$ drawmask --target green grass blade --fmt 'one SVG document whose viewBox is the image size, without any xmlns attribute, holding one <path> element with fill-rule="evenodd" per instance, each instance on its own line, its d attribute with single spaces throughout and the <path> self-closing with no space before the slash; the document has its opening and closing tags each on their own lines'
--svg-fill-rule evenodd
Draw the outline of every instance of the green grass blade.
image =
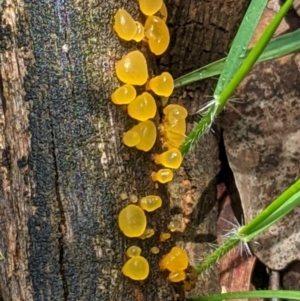
<svg viewBox="0 0 300 301">
<path fill-rule="evenodd" d="M 277 198 L 266 208 L 251 221 L 246 225 L 242 227 L 230 238 L 223 244 L 212 253 L 205 258 L 206 259 L 194 268 L 199 273 L 201 273 L 214 264 L 221 257 L 228 252 L 235 246 L 239 243 L 245 241 L 249 241 L 268 227 L 273 224 L 292 210 L 300 204 L 300 179 L 293 184 Z"/>
<path fill-rule="evenodd" d="M 264 31 L 262 35 L 240 67 L 232 79 L 222 92 L 220 95 L 216 94 L 214 96 L 214 103 L 212 103 L 212 108 L 209 108 L 207 112 L 205 113 L 203 118 L 209 122 L 205 124 L 201 119 L 200 122 L 194 128 L 183 143 L 180 148 L 181 153 L 184 155 L 190 150 L 192 146 L 201 136 L 207 132 L 216 116 L 222 111 L 225 106 L 228 99 L 233 93 L 236 88 L 249 72 L 267 45 L 278 26 L 285 15 L 290 8 L 294 0 L 287 0 L 273 19 Z"/>
<path fill-rule="evenodd" d="M 215 97 L 219 105 L 218 110 L 219 113 L 223 109 L 228 99 L 240 83 L 250 71 L 253 66 L 260 56 L 270 40 L 274 34 L 280 23 L 292 5 L 294 0 L 287 0 L 264 31 L 262 35 L 253 48 L 241 66 L 232 79 L 229 83 L 221 93 L 220 95 L 215 93 Z"/>
<path fill-rule="evenodd" d="M 199 264 L 198 266 L 194 267 L 197 272 L 199 274 L 203 272 L 214 264 L 224 255 L 230 250 L 240 243 L 240 239 L 237 237 L 233 237 L 229 239 L 223 244 L 219 247 L 212 253 L 205 257 L 204 261 Z"/>
<path fill-rule="evenodd" d="M 260 290 L 260 291 L 238 292 L 236 292 L 220 294 L 205 296 L 200 297 L 196 298 L 188 299 L 188 301 L 218 301 L 227 300 L 255 298 L 265 298 L 263 299 L 272 298 L 276 298 L 289 299 L 300 300 L 300 292 L 298 291 L 282 290 Z"/>
<path fill-rule="evenodd" d="M 249 44 L 254 33 L 261 16 L 268 1 L 269 0 L 252 0 L 248 8 L 244 17 L 230 49 L 228 57 L 223 69 L 215 90 L 215 94 L 219 95 L 221 92 L 228 84 L 231 80 L 243 61 L 244 61 L 246 52 Z"/>
<path fill-rule="evenodd" d="M 266 208 L 250 222 L 239 230 L 239 234 L 245 237 L 249 237 L 255 233 L 261 228 L 264 228 L 266 224 L 271 222 L 272 218 L 278 220 L 277 215 L 281 212 L 287 211 L 291 211 L 299 203 L 300 183 L 300 178 L 277 198 Z M 292 208 L 288 207 L 292 204 L 294 207 Z"/>
<path fill-rule="evenodd" d="M 254 231 L 243 238 L 243 241 L 249 241 L 271 226 L 272 225 L 285 216 L 297 206 L 300 204 L 300 191 L 297 193 L 289 199 L 276 211 L 267 217 L 261 224 L 257 225 L 258 226 L 252 230 Z"/>
<path fill-rule="evenodd" d="M 296 31 L 289 33 L 283 35 L 272 39 L 263 52 L 259 58 L 257 62 L 261 62 L 282 57 L 289 54 L 296 52 L 300 50 L 300 29 L 296 30 Z M 220 75 L 224 67 L 227 58 L 224 58 L 217 61 L 193 71 L 174 80 L 174 87 L 177 88 L 211 77 Z M 247 50 L 246 57 L 247 57 L 252 48 Z"/>
</svg>

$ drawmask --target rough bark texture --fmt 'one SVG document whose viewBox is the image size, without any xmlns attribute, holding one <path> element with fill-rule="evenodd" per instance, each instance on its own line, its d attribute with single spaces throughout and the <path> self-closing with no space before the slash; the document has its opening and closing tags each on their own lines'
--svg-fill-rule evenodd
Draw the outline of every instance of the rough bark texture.
<svg viewBox="0 0 300 301">
<path fill-rule="evenodd" d="M 185 299 L 181 286 L 171 286 L 163 274 L 158 271 L 158 261 L 176 241 L 193 242 L 195 234 L 209 236 L 213 230 L 208 226 L 213 224 L 204 219 L 212 212 L 212 218 L 216 213 L 212 209 L 215 198 L 215 177 L 217 173 L 217 140 L 210 134 L 204 148 L 199 144 L 176 176 L 184 185 L 182 190 L 168 190 L 160 186 L 158 191 L 149 179 L 150 172 L 156 168 L 151 162 L 151 153 L 147 154 L 128 149 L 121 144 L 120 138 L 124 130 L 134 124 L 123 110 L 112 105 L 109 99 L 111 93 L 118 85 L 114 72 L 115 63 L 125 53 L 137 47 L 134 43 L 120 42 L 112 31 L 112 17 L 118 8 L 127 8 L 136 18 L 140 18 L 136 2 L 112 1 L 41 0 L 37 1 L 5 0 L 0 4 L 1 26 L 0 56 L 1 60 L 1 84 L 0 145 L 2 152 L 0 210 L 0 250 L 4 258 L 0 263 L 0 279 L 2 294 L 5 301 L 16 300 L 166 300 Z M 168 65 L 175 76 L 223 56 L 236 30 L 247 1 L 173 1 L 169 1 L 172 41 L 169 54 L 159 61 L 164 67 Z M 118 212 L 125 204 L 120 197 L 122 193 L 138 197 L 157 192 L 165 199 L 163 209 L 149 215 L 148 224 L 156 230 L 157 234 L 149 240 L 129 240 L 119 233 L 116 221 Z M 132 244 L 140 245 L 152 268 L 149 278 L 142 284 L 133 282 L 122 276 L 120 270 L 125 260 L 125 249 Z M 166 230 L 175 207 L 182 210 L 184 218 L 193 221 L 197 227 L 187 226 L 196 231 L 183 239 L 175 236 L 169 242 L 159 245 L 161 252 L 159 256 L 149 253 L 150 246 L 158 245 L 158 233 Z M 188 107 L 192 113 L 201 95 L 209 93 L 211 84 L 195 85 L 187 92 L 180 91 L 172 100 L 176 100 L 180 93 L 194 100 Z M 192 195 L 194 214 L 184 211 L 180 202 L 185 194 Z M 186 248 L 196 259 L 201 258 L 195 247 L 186 244 Z M 215 291 L 218 287 L 207 285 L 200 293 Z M 161 151 L 159 140 L 153 152 Z M 144 53 L 148 54 L 147 47 L 139 45 Z"/>
</svg>

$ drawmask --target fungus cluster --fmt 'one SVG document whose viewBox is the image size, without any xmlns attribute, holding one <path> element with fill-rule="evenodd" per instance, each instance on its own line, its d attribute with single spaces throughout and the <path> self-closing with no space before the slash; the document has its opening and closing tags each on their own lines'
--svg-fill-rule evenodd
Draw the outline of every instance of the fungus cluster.
<svg viewBox="0 0 300 301">
<path fill-rule="evenodd" d="M 157 105 L 154 96 L 168 97 L 172 94 L 174 87 L 174 81 L 170 73 L 166 72 L 149 79 L 147 63 L 143 53 L 137 49 L 126 54 L 116 65 L 116 74 L 122 85 L 113 92 L 111 99 L 115 105 L 126 105 L 128 115 L 138 123 L 123 134 L 122 141 L 126 146 L 147 152 L 151 150 L 157 138 L 157 129 L 155 124 L 152 120 L 157 112 Z M 167 10 L 163 0 L 138 0 L 140 10 L 145 16 L 144 25 L 137 21 L 124 9 L 119 9 L 114 16 L 114 29 L 118 36 L 125 41 L 146 42 L 151 52 L 159 56 L 166 51 L 170 41 L 169 31 L 166 24 Z M 185 120 L 188 112 L 181 106 L 172 104 L 163 109 L 164 115 L 161 128 L 163 147 L 167 149 L 164 153 L 154 155 L 154 162 L 164 167 L 151 174 L 152 180 L 162 183 L 167 183 L 173 179 L 173 170 L 179 168 L 183 160 L 179 147 L 184 140 L 186 127 Z M 141 198 L 138 203 L 128 205 L 120 211 L 118 218 L 118 224 L 121 231 L 126 237 L 145 239 L 152 237 L 155 233 L 154 229 L 147 228 L 147 219 L 146 215 L 162 206 L 162 199 L 156 195 L 149 195 Z M 185 251 L 175 246 L 163 259 L 160 263 L 161 270 L 169 270 L 169 282 L 177 282 L 182 281 L 186 278 L 184 270 L 188 267 L 188 260 Z M 141 256 L 141 249 L 136 246 L 130 246 L 126 253 L 128 259 L 122 269 L 124 275 L 134 280 L 145 280 L 149 273 L 149 265 L 146 259 Z M 160 241 L 164 242 L 171 237 L 171 233 L 163 232 L 160 236 Z M 172 232 L 177 231 L 179 225 L 173 225 L 168 228 Z M 145 91 L 138 94 L 135 86 L 144 87 Z M 151 252 L 156 255 L 159 251 L 158 247 L 152 247 Z"/>
<path fill-rule="evenodd" d="M 187 110 L 183 107 L 179 105 L 173 104 L 169 104 L 171 105 L 166 106 L 163 111 L 164 115 L 162 126 L 162 133 L 164 146 L 169 149 L 172 148 L 179 148 L 182 143 L 183 143 L 185 139 L 186 125 Z"/>
<path fill-rule="evenodd" d="M 185 271 L 187 269 L 188 265 L 188 257 L 186 251 L 181 248 L 176 246 L 172 248 L 170 252 L 160 261 L 160 268 L 162 271 L 167 270 L 170 272 L 168 279 L 172 282 L 179 282 L 185 280 L 186 276 Z"/>
<path fill-rule="evenodd" d="M 127 250 L 126 254 L 129 258 L 122 268 L 122 271 L 124 275 L 134 280 L 140 280 L 140 281 L 144 280 L 148 277 L 149 271 L 149 264 L 147 260 L 144 257 L 140 256 L 142 250 L 138 247 L 136 246 L 132 246 Z"/>
<path fill-rule="evenodd" d="M 146 239 L 152 237 L 156 232 L 152 229 L 147 227 L 147 220 L 146 215 L 144 211 L 152 212 L 162 206 L 162 201 L 160 197 L 155 195 L 149 195 L 142 198 L 138 201 L 139 206 L 134 204 L 130 204 L 121 210 L 118 217 L 118 224 L 121 231 L 125 236 L 131 238 L 136 237 L 142 239 Z M 149 265 L 147 261 L 144 257 L 140 256 L 141 252 L 140 248 L 136 246 L 132 246 L 127 249 L 126 255 L 130 258 L 125 264 L 122 269 L 123 274 L 128 277 L 134 280 L 142 280 L 146 279 L 149 273 Z M 156 255 L 160 250 L 155 249 Z"/>
</svg>

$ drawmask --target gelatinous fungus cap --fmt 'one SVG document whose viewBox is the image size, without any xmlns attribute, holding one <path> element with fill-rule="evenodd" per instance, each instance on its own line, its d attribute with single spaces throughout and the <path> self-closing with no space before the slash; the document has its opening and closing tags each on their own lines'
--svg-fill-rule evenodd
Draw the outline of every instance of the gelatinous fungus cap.
<svg viewBox="0 0 300 301">
<path fill-rule="evenodd" d="M 137 246 L 133 245 L 134 246 L 129 247 L 126 252 L 126 255 L 130 258 L 137 256 L 139 256 L 141 254 L 142 250 L 142 249 Z"/>
<path fill-rule="evenodd" d="M 155 55 L 159 55 L 163 54 L 166 50 L 169 44 L 170 40 L 170 36 L 168 28 L 163 20 L 156 16 L 149 16 L 146 21 L 145 26 L 145 35 L 148 40 L 149 45 L 151 52 L 155 54 Z"/>
<path fill-rule="evenodd" d="M 164 2 L 163 2 L 162 6 L 159 11 L 159 14 L 161 18 L 164 22 L 166 22 L 168 17 L 168 13 L 167 8 Z"/>
<path fill-rule="evenodd" d="M 128 131 L 123 134 L 123 136 L 122 141 L 125 145 L 129 147 L 133 147 L 137 145 L 141 140 L 140 134 L 137 131 L 131 130 Z"/>
<path fill-rule="evenodd" d="M 160 262 L 160 266 L 161 270 L 166 270 L 166 269 L 172 272 L 184 271 L 188 266 L 188 257 L 186 251 L 181 248 L 176 246 L 171 249 L 171 250 Z"/>
<path fill-rule="evenodd" d="M 141 41 L 145 38 L 145 34 L 143 25 L 140 22 L 136 21 L 136 33 L 133 38 L 136 42 L 140 42 Z"/>
<path fill-rule="evenodd" d="M 170 132 L 169 130 L 165 132 L 164 148 L 165 147 L 169 149 L 174 148 L 179 148 L 181 145 L 185 140 L 185 135 L 181 133 L 175 132 L 171 130 Z"/>
<path fill-rule="evenodd" d="M 149 84 L 150 89 L 157 95 L 162 96 L 169 97 L 172 93 L 174 89 L 174 82 L 173 78 L 170 73 L 166 72 L 163 72 L 162 74 L 150 79 Z"/>
<path fill-rule="evenodd" d="M 116 69 L 116 73 L 119 80 L 125 83 L 133 85 L 143 85 L 146 83 L 148 76 L 148 70 L 146 60 L 144 56 L 140 51 L 136 50 L 131 52 L 130 52 L 126 55 L 119 61 L 117 62 Z"/>
<path fill-rule="evenodd" d="M 157 155 L 155 155 L 154 160 L 156 164 L 160 164 L 168 168 L 177 169 L 179 168 L 182 162 L 182 155 L 180 151 L 176 148 L 173 148 L 161 154 Z"/>
<path fill-rule="evenodd" d="M 150 252 L 153 254 L 158 254 L 160 251 L 158 247 L 155 246 L 150 248 Z"/>
<path fill-rule="evenodd" d="M 154 0 L 148 1 L 150 0 L 139 0 L 139 5 L 140 9 L 144 15 L 151 16 L 153 15 L 161 9 L 163 2 L 163 0 Z"/>
<path fill-rule="evenodd" d="M 152 237 L 155 233 L 154 229 L 149 228 L 145 230 L 145 231 L 139 238 L 144 240 L 145 239 Z"/>
<path fill-rule="evenodd" d="M 131 102 L 136 98 L 136 92 L 135 88 L 131 85 L 130 84 L 126 84 L 124 85 L 123 85 L 114 91 L 111 97 L 112 102 L 117 105 L 129 104 Z"/>
<path fill-rule="evenodd" d="M 142 122 L 132 128 L 132 130 L 138 132 L 140 136 L 140 141 L 136 146 L 137 149 L 147 152 L 148 151 L 152 148 L 156 140 L 157 134 L 157 130 L 155 125 L 154 122 L 150 121 L 151 120 L 147 120 Z"/>
<path fill-rule="evenodd" d="M 118 217 L 118 222 L 120 230 L 122 231 L 125 236 L 130 237 L 137 237 L 141 236 L 144 232 L 145 231 L 147 222 L 146 217 L 144 212 L 139 206 L 131 204 L 122 209 Z"/>
<path fill-rule="evenodd" d="M 185 119 L 181 118 L 169 118 L 169 120 L 165 120 L 165 124 L 164 122 L 165 127 L 165 131 L 170 132 L 174 132 L 178 133 L 185 134 L 186 130 L 186 123 Z"/>
<path fill-rule="evenodd" d="M 147 92 L 145 92 L 135 98 L 127 107 L 128 115 L 134 119 L 141 121 L 145 121 L 154 117 L 156 113 L 157 109 L 156 103 L 152 95 Z"/>
<path fill-rule="evenodd" d="M 173 177 L 173 173 L 172 170 L 168 169 L 161 169 L 157 172 L 153 172 L 151 175 L 151 177 L 153 181 L 157 181 L 164 184 L 165 183 L 172 181 Z"/>
<path fill-rule="evenodd" d="M 149 266 L 148 262 L 144 257 L 140 256 L 135 256 L 131 258 L 125 263 L 125 264 L 122 269 L 123 274 L 128 277 L 134 280 L 144 280 L 148 277 L 149 273 Z"/>
<path fill-rule="evenodd" d="M 183 271 L 178 271 L 174 272 L 171 272 L 168 277 L 169 281 L 172 282 L 178 282 L 182 281 L 186 279 L 186 273 Z"/>
<path fill-rule="evenodd" d="M 119 9 L 115 15 L 114 18 L 114 23 L 113 27 L 116 32 L 121 39 L 128 41 L 132 40 L 136 34 L 137 30 L 137 26 L 135 21 L 128 12 L 124 9 Z"/>
<path fill-rule="evenodd" d="M 165 242 L 167 240 L 171 237 L 171 233 L 166 232 L 162 232 L 161 234 L 160 232 L 160 240 L 161 242 Z"/>
<path fill-rule="evenodd" d="M 159 196 L 155 195 L 149 195 L 140 199 L 139 204 L 142 209 L 146 211 L 151 212 L 161 207 L 162 205 L 162 200 Z"/>
<path fill-rule="evenodd" d="M 188 114 L 187 110 L 182 106 L 175 104 L 170 104 L 164 108 L 163 111 L 164 114 L 166 119 L 168 120 L 172 118 L 186 118 Z"/>
</svg>

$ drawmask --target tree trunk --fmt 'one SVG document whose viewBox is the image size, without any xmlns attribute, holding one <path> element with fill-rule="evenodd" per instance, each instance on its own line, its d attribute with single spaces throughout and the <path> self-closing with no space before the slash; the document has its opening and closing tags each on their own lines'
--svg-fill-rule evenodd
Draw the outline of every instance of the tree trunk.
<svg viewBox="0 0 300 301">
<path fill-rule="evenodd" d="M 125 147 L 121 142 L 122 133 L 134 124 L 123 110 L 110 103 L 110 94 L 119 85 L 114 72 L 115 63 L 124 54 L 140 46 L 154 68 L 154 63 L 145 46 L 121 42 L 112 31 L 113 14 L 121 7 L 126 8 L 137 18 L 141 20 L 135 0 L 129 5 L 127 1 L 23 0 L 5 0 L 0 2 L 1 27 L 0 56 L 1 60 L 0 81 L 0 127 L 0 146 L 2 151 L 0 203 L 0 249 L 3 259 L 0 263 L 0 280 L 3 300 L 102 300 L 173 300 L 186 298 L 180 285 L 171 286 L 158 268 L 159 259 L 176 243 L 182 242 L 197 262 L 204 256 L 196 252 L 199 243 L 214 235 L 213 222 L 216 215 L 215 200 L 215 177 L 217 173 L 218 141 L 213 135 L 208 136 L 205 147 L 197 146 L 176 175 L 176 180 L 170 185 L 156 187 L 150 180 L 150 174 L 156 167 L 151 160 L 151 154 L 162 151 L 160 141 L 150 153 L 142 153 Z M 208 2 L 194 0 L 188 1 L 170 0 L 168 4 L 170 11 L 170 25 L 172 40 L 169 53 L 162 57 L 159 62 L 163 69 L 170 68 L 176 77 L 193 68 L 224 56 L 248 1 L 233 0 Z M 141 197 L 147 194 L 158 194 L 164 198 L 164 208 L 150 215 L 147 224 L 155 229 L 156 235 L 148 240 L 129 239 L 120 234 L 117 223 L 117 214 L 131 197 Z M 143 283 L 132 282 L 121 274 L 121 268 L 125 261 L 125 249 L 134 243 L 142 247 L 144 256 L 150 261 L 151 271 L 147 280 Z M 159 233 L 165 231 L 172 215 L 179 215 L 183 222 L 183 226 L 192 231 L 174 237 L 167 243 L 158 242 Z M 193 100 L 188 107 L 190 112 L 194 112 L 200 96 L 209 92 L 211 82 L 202 86 L 195 85 L 188 92 L 181 90 L 174 94 L 174 101 L 181 95 L 186 96 L 183 102 Z M 209 279 L 213 286 L 207 282 L 201 293 L 216 291 L 218 287 L 216 279 Z M 158 245 L 161 251 L 159 255 L 149 253 L 150 246 Z M 182 205 L 182 199 L 187 200 L 192 194 L 193 205 L 188 201 Z M 129 196 L 125 202 L 121 200 L 121 195 Z M 192 207 L 194 211 L 185 210 L 186 206 Z M 206 205 L 202 200 L 212 200 Z M 185 33 L 176 29 L 184 29 Z"/>
</svg>

